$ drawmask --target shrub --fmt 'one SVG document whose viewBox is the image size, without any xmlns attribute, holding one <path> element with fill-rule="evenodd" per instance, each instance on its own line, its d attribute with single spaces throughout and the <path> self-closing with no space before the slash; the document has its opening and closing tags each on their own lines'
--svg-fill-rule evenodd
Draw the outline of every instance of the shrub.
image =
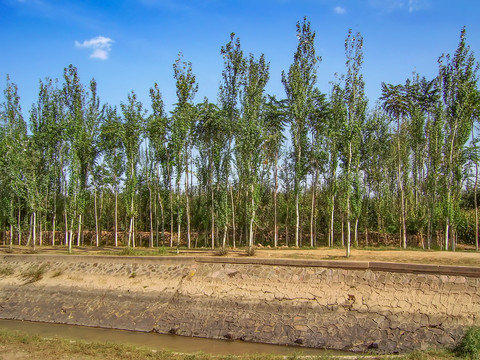
<svg viewBox="0 0 480 360">
<path fill-rule="evenodd" d="M 480 326 L 475 326 L 477 327 L 472 327 L 467 330 L 460 342 L 457 346 L 455 350 L 457 355 L 472 359 L 480 359 Z"/>
<path fill-rule="evenodd" d="M 225 247 L 221 247 L 220 249 L 219 247 L 215 253 L 216 256 L 224 256 L 228 255 L 228 251 L 229 252 L 227 248 Z"/>
<path fill-rule="evenodd" d="M 249 246 L 246 250 L 247 257 L 248 256 L 254 256 L 256 252 L 256 247 L 252 246 Z"/>
<path fill-rule="evenodd" d="M 158 254 L 162 255 L 166 255 L 168 252 L 166 247 L 164 246 L 162 246 L 158 248 Z"/>
</svg>

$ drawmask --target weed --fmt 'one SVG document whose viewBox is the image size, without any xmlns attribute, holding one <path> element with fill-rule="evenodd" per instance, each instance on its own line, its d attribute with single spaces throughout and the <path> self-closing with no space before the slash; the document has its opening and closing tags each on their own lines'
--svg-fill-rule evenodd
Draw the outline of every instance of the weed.
<svg viewBox="0 0 480 360">
<path fill-rule="evenodd" d="M 137 275 L 135 271 L 134 271 L 130 274 L 129 278 L 136 278 Z"/>
<path fill-rule="evenodd" d="M 15 271 L 14 270 L 11 266 L 5 265 L 0 267 L 0 276 L 8 276 L 13 275 Z"/>
<path fill-rule="evenodd" d="M 55 271 L 51 276 L 53 278 L 61 276 L 64 272 L 64 270 L 63 269 L 59 269 Z"/>
<path fill-rule="evenodd" d="M 248 256 L 254 256 L 256 252 L 256 247 L 252 246 L 249 246 L 246 250 L 247 257 Z"/>
<path fill-rule="evenodd" d="M 167 255 L 168 251 L 166 247 L 162 246 L 158 248 L 158 254 L 161 255 Z"/>
<path fill-rule="evenodd" d="M 471 359 L 480 359 L 480 327 L 478 326 L 468 328 L 460 342 L 455 349 L 455 352 L 460 356 Z"/>
<path fill-rule="evenodd" d="M 128 256 L 137 255 L 137 251 L 134 248 L 130 247 L 125 247 L 120 253 L 119 251 L 119 255 L 126 256 Z"/>
<path fill-rule="evenodd" d="M 25 282 L 25 284 L 36 282 L 42 279 L 44 274 L 48 269 L 48 265 L 46 264 L 43 264 L 39 265 L 33 265 L 31 266 L 26 270 L 21 273 L 21 277 Z"/>
<path fill-rule="evenodd" d="M 220 247 L 222 248 L 218 248 L 215 253 L 216 256 L 224 256 L 228 255 L 229 251 L 228 252 L 228 248 L 224 247 Z"/>
</svg>

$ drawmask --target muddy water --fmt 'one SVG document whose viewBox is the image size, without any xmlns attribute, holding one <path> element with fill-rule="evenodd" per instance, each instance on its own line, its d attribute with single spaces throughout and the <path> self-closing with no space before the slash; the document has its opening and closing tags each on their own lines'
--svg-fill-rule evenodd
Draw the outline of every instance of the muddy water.
<svg viewBox="0 0 480 360">
<path fill-rule="evenodd" d="M 157 350 L 167 350 L 176 352 L 187 353 L 202 352 L 217 355 L 224 355 L 259 354 L 264 353 L 273 354 L 288 355 L 295 352 L 307 355 L 314 355 L 318 356 L 327 355 L 353 355 L 349 353 L 327 350 L 263 344 L 237 341 L 217 340 L 149 333 L 97 328 L 69 325 L 10 320 L 6 320 L 0 319 L 0 329 L 17 330 L 30 334 L 46 337 L 56 337 L 89 341 L 117 343 L 118 344 L 126 344 L 145 347 Z"/>
</svg>

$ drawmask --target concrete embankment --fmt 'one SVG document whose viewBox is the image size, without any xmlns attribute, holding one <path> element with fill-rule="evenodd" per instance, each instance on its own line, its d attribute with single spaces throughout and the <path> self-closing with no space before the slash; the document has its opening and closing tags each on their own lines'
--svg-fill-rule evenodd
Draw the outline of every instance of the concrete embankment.
<svg viewBox="0 0 480 360">
<path fill-rule="evenodd" d="M 480 268 L 367 262 L 329 261 L 207 257 L 137 257 L 36 255 L 6 255 L 1 258 L 0 274 L 0 318 L 72 324 L 203 337 L 235 339 L 276 344 L 293 344 L 305 346 L 357 351 L 372 349 L 385 353 L 451 346 L 462 336 L 465 326 L 480 325 Z M 40 280 L 32 282 L 36 273 L 44 273 Z"/>
</svg>

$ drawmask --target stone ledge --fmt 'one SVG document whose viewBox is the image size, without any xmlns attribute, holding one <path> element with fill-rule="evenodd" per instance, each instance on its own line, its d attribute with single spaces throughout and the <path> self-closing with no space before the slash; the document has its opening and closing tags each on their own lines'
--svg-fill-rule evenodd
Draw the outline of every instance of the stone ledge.
<svg viewBox="0 0 480 360">
<path fill-rule="evenodd" d="M 76 263 L 81 262 L 94 263 L 100 261 L 104 261 L 112 263 L 143 264 L 160 264 L 164 263 L 181 264 L 206 263 L 219 264 L 240 264 L 274 266 L 309 267 L 317 267 L 341 269 L 354 270 L 366 270 L 399 273 L 431 274 L 472 277 L 475 278 L 480 278 L 480 268 L 476 267 L 421 264 L 359 261 L 336 260 L 292 259 L 281 259 L 237 257 L 177 256 L 141 256 L 137 257 L 131 256 L 87 255 L 35 254 L 8 254 L 3 256 L 3 261 L 53 261 L 71 262 Z"/>
</svg>

